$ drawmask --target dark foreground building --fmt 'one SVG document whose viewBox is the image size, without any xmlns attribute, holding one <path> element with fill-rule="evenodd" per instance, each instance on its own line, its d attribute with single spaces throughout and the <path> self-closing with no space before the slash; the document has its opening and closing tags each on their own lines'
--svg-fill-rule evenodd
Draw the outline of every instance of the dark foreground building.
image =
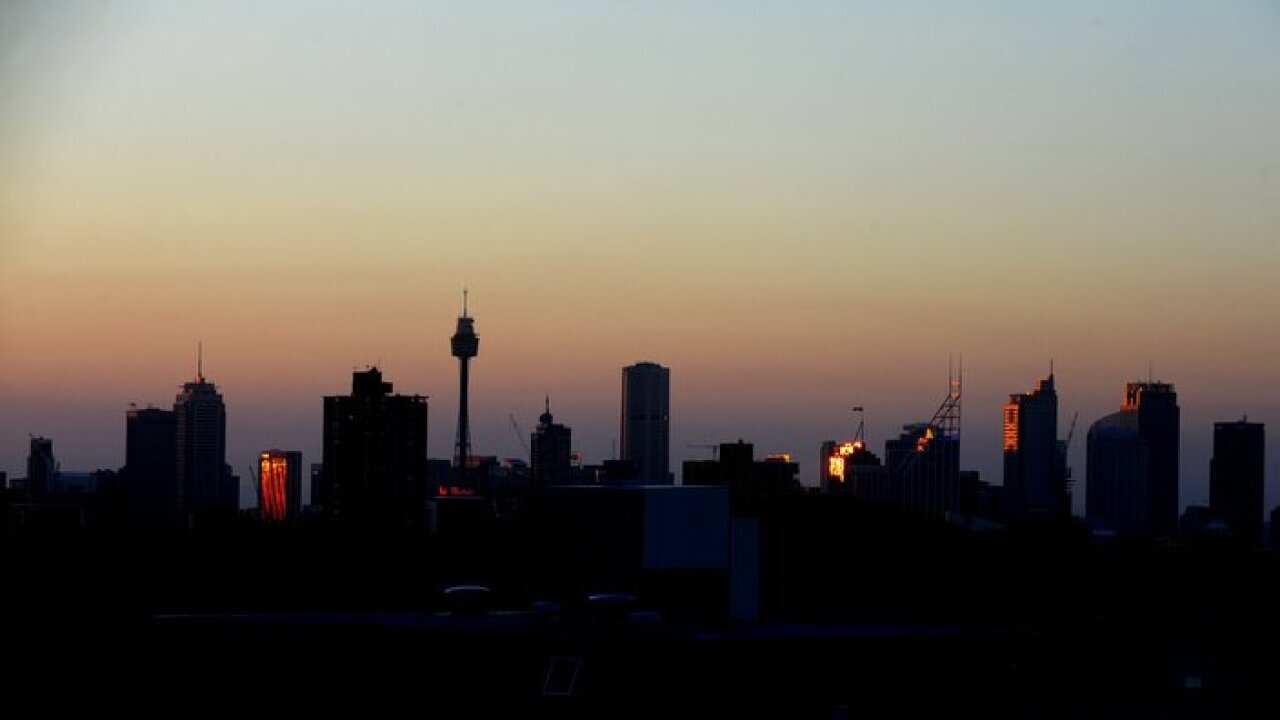
<svg viewBox="0 0 1280 720">
<path fill-rule="evenodd" d="M 377 367 L 353 373 L 351 395 L 324 397 L 323 457 L 320 499 L 329 517 L 349 523 L 372 525 L 388 530 L 420 525 L 425 522 L 425 502 L 427 495 L 427 451 L 428 405 L 426 396 L 392 394 L 392 384 L 384 381 Z"/>
<path fill-rule="evenodd" d="M 136 528 L 155 528 L 172 526 L 179 521 L 181 490 L 177 466 L 177 418 L 175 412 L 160 409 L 131 407 L 126 413 L 126 462 L 122 473 L 127 501 L 129 525 Z"/>
<path fill-rule="evenodd" d="M 1215 516 L 1223 520 L 1235 535 L 1251 543 L 1261 543 L 1264 509 L 1265 433 L 1263 423 L 1249 423 L 1246 419 L 1236 422 L 1220 422 L 1214 424 L 1214 448 L 1210 466 L 1210 509 Z"/>
</svg>

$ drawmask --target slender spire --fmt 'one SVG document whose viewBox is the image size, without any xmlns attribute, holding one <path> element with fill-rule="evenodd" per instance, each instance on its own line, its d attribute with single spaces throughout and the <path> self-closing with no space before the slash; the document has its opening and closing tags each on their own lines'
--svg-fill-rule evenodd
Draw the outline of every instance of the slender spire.
<svg viewBox="0 0 1280 720">
<path fill-rule="evenodd" d="M 549 394 L 544 397 L 544 411 L 548 414 L 550 414 L 549 407 Z"/>
<path fill-rule="evenodd" d="M 202 341 L 198 341 L 197 368 L 197 377 L 196 375 L 197 382 L 203 382 L 204 380 L 202 365 Z"/>
<path fill-rule="evenodd" d="M 468 317 L 468 288 L 464 285 L 463 292 L 463 304 L 462 317 Z"/>
</svg>

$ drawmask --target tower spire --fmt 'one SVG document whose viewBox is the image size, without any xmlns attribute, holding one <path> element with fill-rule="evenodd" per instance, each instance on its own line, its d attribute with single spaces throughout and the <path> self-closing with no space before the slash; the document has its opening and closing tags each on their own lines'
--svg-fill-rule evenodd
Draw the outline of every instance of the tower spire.
<svg viewBox="0 0 1280 720">
<path fill-rule="evenodd" d="M 197 382 L 203 382 L 204 380 L 202 365 L 202 341 L 198 341 L 197 366 L 197 377 L 196 375 Z"/>
<path fill-rule="evenodd" d="M 454 451 L 454 462 L 459 486 L 468 487 L 467 464 L 471 454 L 471 441 L 469 429 L 468 404 L 468 391 L 469 361 L 478 354 L 479 339 L 474 330 L 474 319 L 469 316 L 467 307 L 468 293 L 464 286 L 463 293 L 463 314 L 457 319 L 457 330 L 450 340 L 452 356 L 459 358 L 459 397 L 457 434 Z"/>
</svg>

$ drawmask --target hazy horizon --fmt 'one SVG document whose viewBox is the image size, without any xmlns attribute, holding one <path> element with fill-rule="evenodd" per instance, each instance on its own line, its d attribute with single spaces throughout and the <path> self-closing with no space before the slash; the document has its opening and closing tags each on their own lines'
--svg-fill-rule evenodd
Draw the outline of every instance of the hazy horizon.
<svg viewBox="0 0 1280 720">
<path fill-rule="evenodd" d="M 481 352 L 473 367 L 472 431 L 477 454 L 523 456 L 507 415 L 531 431 L 546 395 L 589 462 L 608 456 L 616 431 L 621 366 L 648 359 L 672 368 L 672 463 L 706 454 L 689 445 L 746 439 L 761 453 L 791 452 L 812 485 L 819 443 L 852 432 L 851 405 L 865 405 L 873 450 L 903 423 L 928 419 L 945 393 L 948 354 L 965 355 L 963 464 L 1000 483 L 1000 404 L 1057 367 L 1061 435 L 1080 412 L 1072 453 L 1078 509 L 1084 505 L 1084 438 L 1090 423 L 1118 408 L 1124 383 L 1148 375 L 1176 384 L 1182 409 L 1182 504 L 1206 503 L 1213 422 L 1249 417 L 1269 427 L 1266 507 L 1279 502 L 1280 368 L 1280 5 L 1264 2 L 862 4 L 816 3 L 311 3 L 14 2 L 0 14 L 0 444 L 0 470 L 23 476 L 28 432 L 50 437 L 65 470 L 117 467 L 124 461 L 124 412 L 130 402 L 169 408 L 180 384 L 194 375 L 196 341 L 228 407 L 228 461 L 242 477 L 258 449 L 282 446 L 319 462 L 322 395 L 348 392 L 352 367 L 378 363 L 398 392 L 430 394 L 430 455 L 450 455 L 458 379 L 447 347 L 464 283 L 471 288 Z"/>
</svg>

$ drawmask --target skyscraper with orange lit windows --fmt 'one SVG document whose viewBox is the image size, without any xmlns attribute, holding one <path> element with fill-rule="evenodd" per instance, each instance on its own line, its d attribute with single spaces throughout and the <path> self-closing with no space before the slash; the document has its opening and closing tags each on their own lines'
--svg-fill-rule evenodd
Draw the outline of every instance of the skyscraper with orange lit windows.
<svg viewBox="0 0 1280 720">
<path fill-rule="evenodd" d="M 285 522 L 294 520 L 299 517 L 301 510 L 302 474 L 302 454 L 298 451 L 287 451 L 273 449 L 260 452 L 258 473 L 259 477 L 258 490 L 259 509 L 265 522 Z"/>
<path fill-rule="evenodd" d="M 1041 380 L 1032 392 L 1012 394 L 1003 409 L 1004 488 L 1007 513 L 1013 517 L 1057 517 L 1071 514 L 1071 494 L 1065 470 L 1064 447 L 1058 442 L 1058 401 L 1053 373 Z"/>
</svg>

